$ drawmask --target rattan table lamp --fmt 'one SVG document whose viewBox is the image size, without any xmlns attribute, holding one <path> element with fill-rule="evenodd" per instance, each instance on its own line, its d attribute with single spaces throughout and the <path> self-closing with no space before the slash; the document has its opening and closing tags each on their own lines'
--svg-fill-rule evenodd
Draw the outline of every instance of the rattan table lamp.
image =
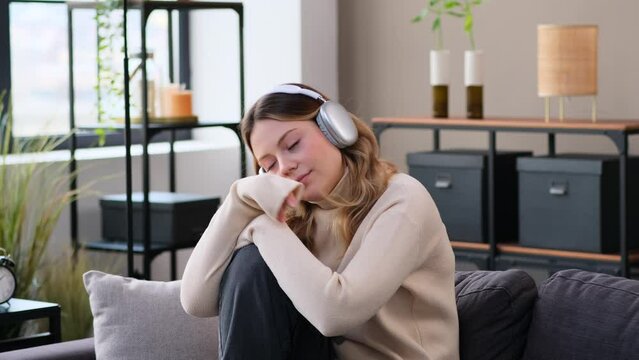
<svg viewBox="0 0 639 360">
<path fill-rule="evenodd" d="M 559 97 L 559 119 L 564 120 L 564 97 L 573 96 L 592 96 L 592 122 L 596 121 L 597 72 L 598 62 L 597 57 L 598 27 L 594 25 L 538 25 L 538 96 L 545 98 L 545 120 L 549 121 L 550 113 L 550 97 Z"/>
</svg>

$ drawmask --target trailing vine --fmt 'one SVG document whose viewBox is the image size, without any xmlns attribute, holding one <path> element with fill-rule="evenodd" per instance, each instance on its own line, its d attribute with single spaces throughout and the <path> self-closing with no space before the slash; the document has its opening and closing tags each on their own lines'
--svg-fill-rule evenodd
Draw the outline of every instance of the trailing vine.
<svg viewBox="0 0 639 360">
<path fill-rule="evenodd" d="M 113 111 L 124 108 L 124 79 L 121 65 L 124 54 L 123 44 L 124 30 L 122 7 L 122 0 L 99 0 L 96 5 L 95 19 L 97 26 L 97 82 L 95 88 L 97 95 L 97 116 L 99 124 L 105 122 L 116 116 Z M 99 137 L 100 146 L 104 144 L 105 138 L 105 129 L 95 130 Z"/>
</svg>

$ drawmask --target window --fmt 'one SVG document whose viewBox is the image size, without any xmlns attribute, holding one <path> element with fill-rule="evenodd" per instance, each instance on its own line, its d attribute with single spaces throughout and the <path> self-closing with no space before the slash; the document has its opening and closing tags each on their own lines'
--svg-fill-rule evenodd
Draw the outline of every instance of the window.
<svg viewBox="0 0 639 360">
<path fill-rule="evenodd" d="M 30 137 L 38 135 L 67 134 L 70 128 L 69 93 L 69 63 L 67 17 L 67 4 L 57 1 L 48 3 L 17 0 L 0 0 L 0 34 L 10 34 L 8 39 L 10 52 L 0 51 L 0 70 L 0 86 L 11 84 L 14 124 L 13 137 Z M 75 9 L 73 13 L 73 61 L 75 114 L 76 126 L 97 123 L 97 28 L 94 9 Z M 149 19 L 147 27 L 147 51 L 152 51 L 164 78 L 168 79 L 168 31 L 169 27 L 168 12 L 154 11 Z M 140 49 L 140 11 L 132 10 L 128 13 L 129 41 L 129 55 Z M 173 13 L 173 23 L 187 22 L 186 17 Z M 174 49 L 179 49 L 179 36 L 174 36 Z M 180 31 L 188 27 L 180 26 Z M 0 46 L 4 47 L 1 38 Z M 89 144 L 95 141 L 84 141 Z"/>
<path fill-rule="evenodd" d="M 13 134 L 18 137 L 45 134 L 60 134 L 69 132 L 69 123 L 66 18 L 66 6 L 61 4 L 13 3 L 9 7 L 10 28 L 12 97 L 14 122 Z M 91 101 L 85 98 L 79 105 Z"/>
</svg>

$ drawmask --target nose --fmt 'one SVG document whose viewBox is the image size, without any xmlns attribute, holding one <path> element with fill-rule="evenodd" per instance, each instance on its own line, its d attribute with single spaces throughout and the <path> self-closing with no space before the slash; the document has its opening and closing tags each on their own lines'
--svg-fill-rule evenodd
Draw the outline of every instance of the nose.
<svg viewBox="0 0 639 360">
<path fill-rule="evenodd" d="M 289 159 L 284 159 L 282 158 L 278 160 L 278 161 L 280 165 L 280 170 L 279 175 L 287 178 L 291 176 L 293 172 L 297 167 L 297 163 Z"/>
</svg>

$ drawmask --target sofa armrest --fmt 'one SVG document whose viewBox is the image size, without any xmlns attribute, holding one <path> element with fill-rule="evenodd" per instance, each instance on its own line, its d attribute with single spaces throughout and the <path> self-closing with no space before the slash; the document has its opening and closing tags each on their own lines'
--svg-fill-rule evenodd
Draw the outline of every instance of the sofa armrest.
<svg viewBox="0 0 639 360">
<path fill-rule="evenodd" d="M 78 340 L 64 342 L 23 349 L 0 353 L 0 358 L 4 360 L 91 360 L 96 360 L 94 346 L 94 342 L 93 338 L 87 338 Z"/>
</svg>

